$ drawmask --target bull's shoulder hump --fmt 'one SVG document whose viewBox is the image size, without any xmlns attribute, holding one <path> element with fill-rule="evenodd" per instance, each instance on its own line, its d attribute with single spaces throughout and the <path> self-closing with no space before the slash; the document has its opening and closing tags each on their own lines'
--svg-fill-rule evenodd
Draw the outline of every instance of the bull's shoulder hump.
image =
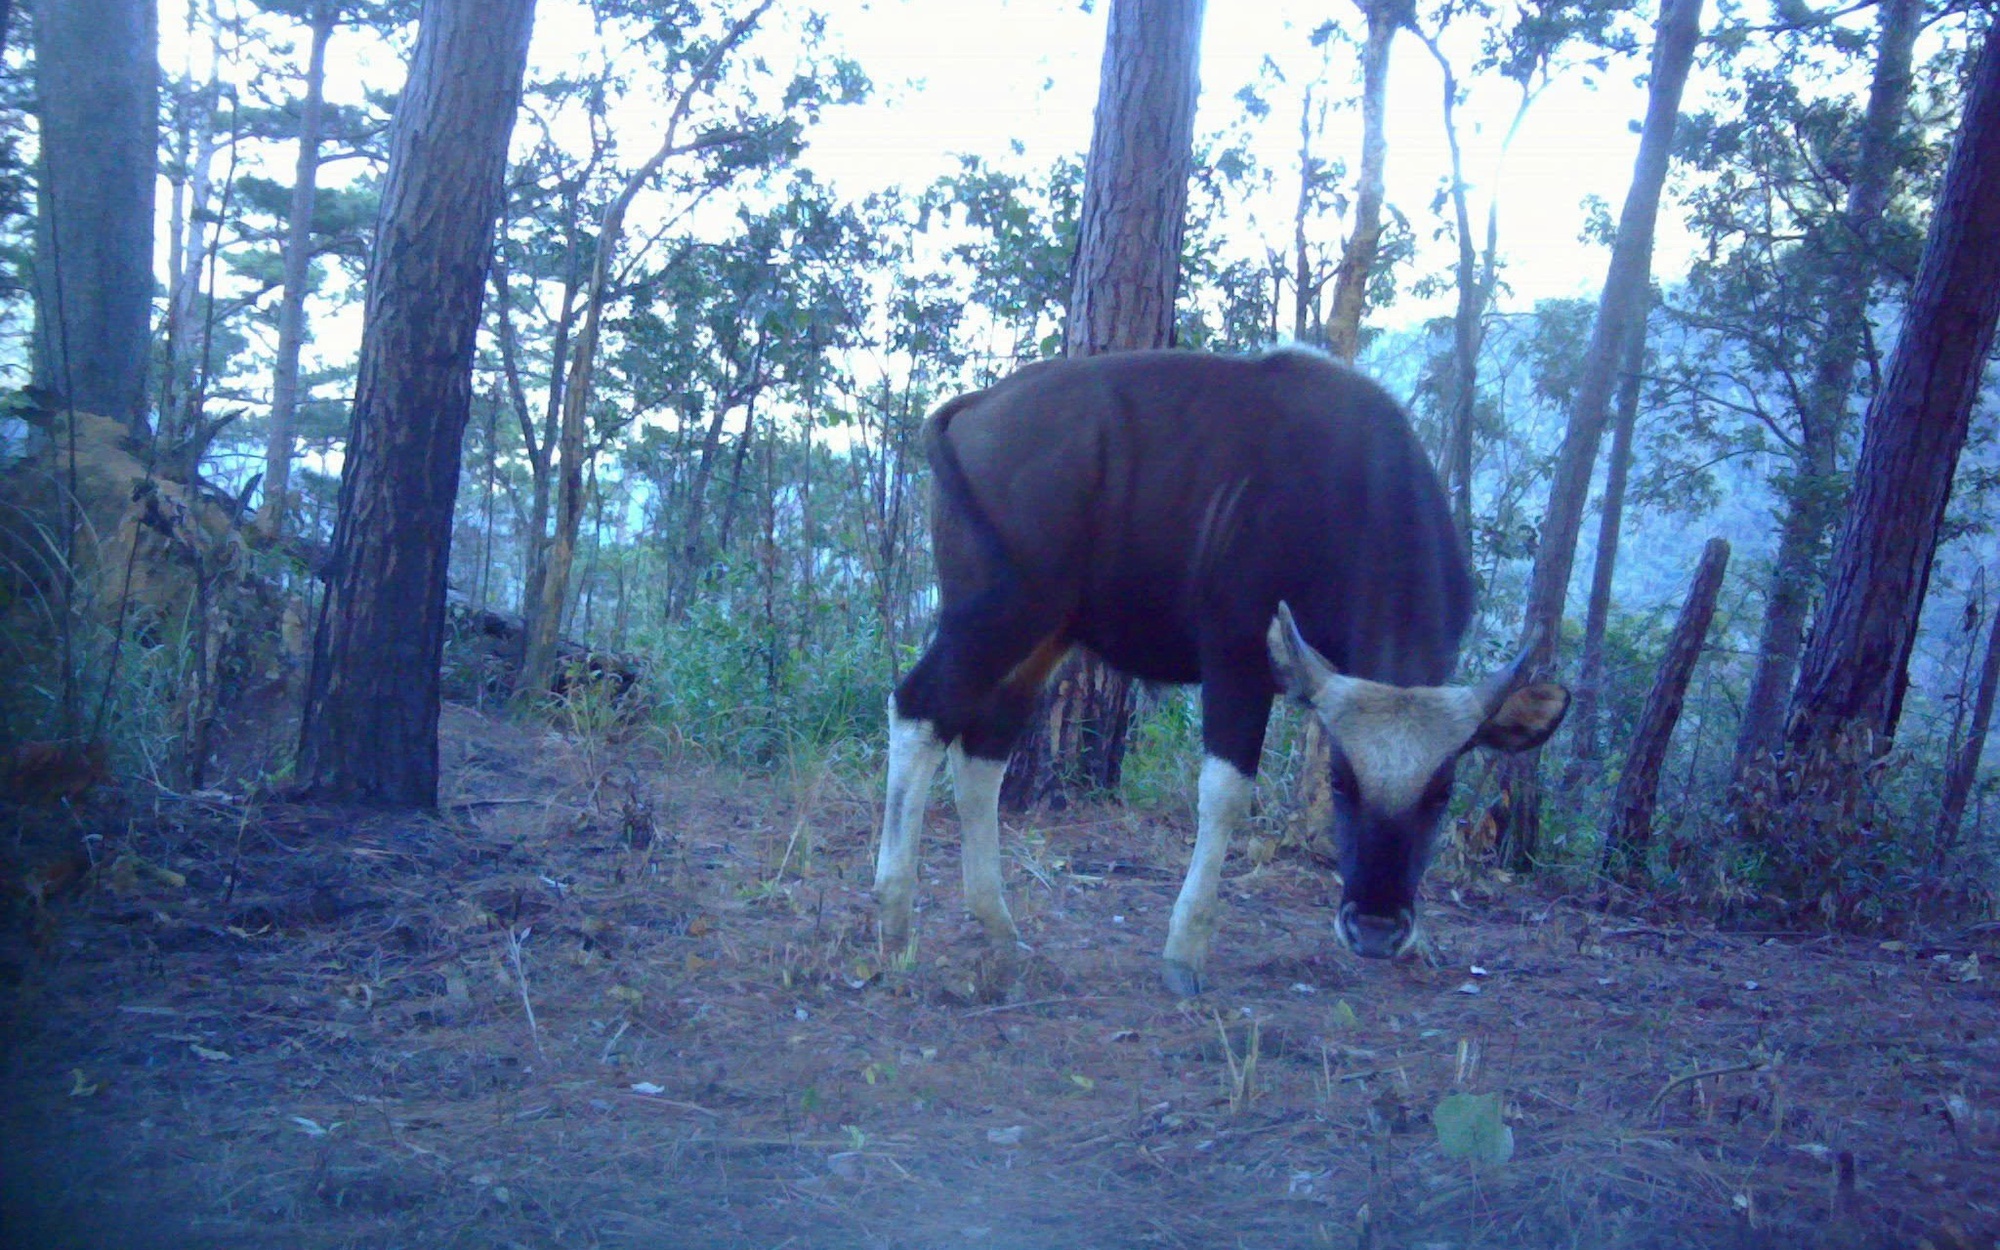
<svg viewBox="0 0 2000 1250">
<path fill-rule="evenodd" d="M 987 392 L 982 390 L 959 395 L 947 401 L 932 411 L 926 419 L 925 426 L 927 434 L 934 437 L 941 433 L 960 412 L 977 404 L 986 396 Z"/>
<path fill-rule="evenodd" d="M 1376 381 L 1352 367 L 1308 348 L 1287 346 L 1252 360 L 1262 391 L 1288 411 L 1354 428 L 1398 432 L 1407 428 L 1407 415 L 1402 404 Z"/>
<path fill-rule="evenodd" d="M 1269 379 L 1336 387 L 1357 393 L 1388 398 L 1387 392 L 1364 373 L 1315 349 L 1300 345 L 1285 345 L 1249 359 L 1261 377 Z"/>
<path fill-rule="evenodd" d="M 1116 373 L 1090 366 L 1100 358 L 1042 361 L 1024 368 L 971 397 L 965 403 L 938 413 L 943 418 L 961 417 L 961 430 L 978 430 L 980 439 L 1033 440 L 1068 436 L 1090 426 L 1116 407 L 1120 388 Z"/>
<path fill-rule="evenodd" d="M 1027 363 L 978 393 L 978 397 L 1001 401 L 1023 392 L 1032 392 L 1054 385 L 1061 385 L 1063 380 L 1077 373 L 1083 361 L 1070 358 L 1056 358 Z"/>
</svg>

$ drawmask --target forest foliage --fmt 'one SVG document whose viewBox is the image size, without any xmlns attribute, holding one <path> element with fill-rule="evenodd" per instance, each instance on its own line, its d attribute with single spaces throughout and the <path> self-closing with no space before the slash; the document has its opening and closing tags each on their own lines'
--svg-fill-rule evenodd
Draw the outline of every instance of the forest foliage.
<svg viewBox="0 0 2000 1250">
<path fill-rule="evenodd" d="M 1061 351 L 1083 188 L 1084 153 L 959 155 L 927 184 L 868 188 L 815 164 L 814 131 L 840 110 L 900 89 L 844 43 L 840 7 L 598 0 L 540 7 L 477 347 L 451 554 L 447 696 L 499 703 L 515 693 L 511 658 L 483 659 L 479 621 L 506 616 L 533 631 L 561 531 L 562 470 L 581 483 L 556 632 L 578 644 L 556 658 L 613 655 L 638 673 L 645 720 L 673 744 L 743 768 L 785 768 L 806 754 L 873 769 L 884 696 L 924 643 L 933 606 L 921 422 L 940 402 Z M 1539 864 L 1596 880 L 1626 753 L 1705 539 L 1734 547 L 1668 750 L 1648 765 L 1667 779 L 1636 881 L 1708 905 L 1863 927 L 1893 922 L 1923 899 L 1991 897 L 2000 797 L 1989 766 L 1947 822 L 1946 780 L 1971 740 L 1995 607 L 1996 406 L 1983 392 L 1946 513 L 1893 749 L 1839 757 L 1867 781 L 1808 847 L 1765 812 L 1777 791 L 1744 777 L 1737 742 L 1775 584 L 1794 575 L 1816 604 L 1832 537 L 1824 523 L 1785 545 L 1784 516 L 1840 517 L 1869 406 L 1894 346 L 1988 16 L 1978 6 L 1921 5 L 1878 216 L 1857 259 L 1851 212 L 1883 15 L 1876 7 L 1787 4 L 1710 14 L 1673 146 L 1664 234 L 1643 331 L 1625 519 L 1602 641 L 1602 758 L 1554 745 Z M 254 516 L 266 458 L 313 15 L 330 11 L 328 88 L 317 141 L 288 507 L 270 534 L 234 555 L 276 619 L 310 623 L 332 534 L 389 133 L 419 5 L 391 0 L 213 0 L 164 8 L 151 398 L 157 446 L 191 448 L 190 483 Z M 1561 207 L 1509 202 L 1455 159 L 1431 170 L 1433 197 L 1388 199 L 1367 289 L 1358 365 L 1402 397 L 1442 474 L 1462 427 L 1467 536 L 1481 596 L 1463 668 L 1482 672 L 1514 645 L 1596 301 L 1514 296 L 1534 259 L 1509 251 L 1509 221 Z M 1323 346 L 1356 203 L 1354 125 L 1367 4 L 1302 21 L 1244 82 L 1206 73 L 1182 252 L 1175 338 L 1181 347 L 1251 353 L 1288 339 Z M 71 612 L 85 577 L 72 543 L 10 508 L 6 635 L 5 738 L 20 743 L 91 733 L 109 744 L 113 770 L 171 786 L 252 783 L 192 721 L 303 663 L 297 642 L 224 664 L 206 608 L 138 623 Z M 1432 111 L 1397 115 L 1389 162 L 1457 151 L 1469 119 L 1527 117 L 1552 82 L 1628 83 L 1646 74 L 1652 15 L 1609 4 L 1418 2 L 1405 13 L 1394 88 Z M 32 468 L 41 394 L 29 388 L 37 169 L 30 14 L 15 9 L 0 82 L 0 364 L 13 391 L 0 442 L 14 485 Z M 1145 692 L 1126 801 L 1191 803 L 1197 719 L 1185 692 Z M 1832 417 L 1811 398 L 1836 271 L 1862 264 L 1863 319 Z M 1599 465 L 1554 662 L 1571 669 L 1580 651 L 1605 470 Z M 1313 844 L 1284 808 L 1301 746 L 1288 712 L 1267 751 L 1270 841 Z M 1501 795 L 1471 768 L 1456 809 L 1472 849 Z M 598 726 L 589 685 L 560 677 L 543 704 Z M 1621 185 L 1608 185 L 1584 225 L 1608 244 Z M 248 769 L 273 782 L 288 768 L 289 739 Z M 174 692 L 196 678 L 218 690 L 197 714 Z M 587 385 L 566 439 L 566 387 Z M 576 367 L 588 318 L 595 364 Z"/>
</svg>

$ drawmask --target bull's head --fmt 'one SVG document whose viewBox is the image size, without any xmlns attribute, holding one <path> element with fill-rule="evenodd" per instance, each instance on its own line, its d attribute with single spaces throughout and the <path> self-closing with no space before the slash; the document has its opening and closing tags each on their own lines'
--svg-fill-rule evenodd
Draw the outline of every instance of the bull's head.
<svg viewBox="0 0 2000 1250">
<path fill-rule="evenodd" d="M 1416 941 L 1418 889 L 1451 794 L 1457 758 L 1474 745 L 1512 752 L 1538 747 L 1557 729 L 1569 705 L 1569 692 L 1555 683 L 1520 684 L 1527 653 L 1477 686 L 1401 687 L 1344 676 L 1301 637 L 1287 605 L 1281 604 L 1268 632 L 1269 650 L 1280 689 L 1312 707 L 1330 738 L 1333 833 L 1344 892 L 1335 927 L 1341 943 L 1359 955 L 1379 959 L 1400 954 Z"/>
</svg>

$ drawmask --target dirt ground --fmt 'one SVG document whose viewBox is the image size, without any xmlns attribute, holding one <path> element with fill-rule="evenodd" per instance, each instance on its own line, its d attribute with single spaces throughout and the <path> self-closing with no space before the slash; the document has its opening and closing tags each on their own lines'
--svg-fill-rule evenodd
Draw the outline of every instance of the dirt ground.
<svg viewBox="0 0 2000 1250">
<path fill-rule="evenodd" d="M 1032 952 L 1010 986 L 992 974 L 960 905 L 950 804 L 933 804 L 916 967 L 881 967 L 868 895 L 877 794 L 835 773 L 767 781 L 663 762 L 643 746 L 585 743 L 447 708 L 447 805 L 440 819 L 332 812 L 214 795 L 173 801 L 94 793 L 75 811 L 10 811 L 0 861 L 11 890 L 1 944 L 0 1244 L 42 1247 L 992 1247 L 1922 1247 L 1991 1250 L 2000 1234 L 2000 960 L 1992 927 L 1903 942 L 1717 931 L 1650 914 L 1617 915 L 1487 878 L 1429 883 L 1430 960 L 1362 965 L 1330 942 L 1332 881 L 1310 862 L 1231 863 L 1210 994 L 1178 1003 L 1159 987 L 1155 966 L 1192 822 L 1109 807 L 1069 809 L 1008 830 L 1010 895 Z M 1449 1157 L 1431 1113 L 1451 1093 L 1499 1094 L 1514 1150 L 1505 1163 Z M 66 857 L 86 832 L 95 870 L 68 880 Z"/>
</svg>

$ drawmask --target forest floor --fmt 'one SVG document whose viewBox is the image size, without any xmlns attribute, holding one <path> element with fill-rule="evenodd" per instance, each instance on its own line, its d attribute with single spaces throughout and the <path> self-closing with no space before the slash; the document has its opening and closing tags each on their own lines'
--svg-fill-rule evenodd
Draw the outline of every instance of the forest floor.
<svg viewBox="0 0 2000 1250">
<path fill-rule="evenodd" d="M 1994 1247 L 2000 1234 L 2000 942 L 1991 926 L 1908 942 L 1721 931 L 1656 914 L 1613 914 L 1488 877 L 1430 881 L 1431 959 L 1362 965 L 1329 941 L 1331 880 L 1309 861 L 1231 862 L 1209 994 L 1177 1002 L 1160 987 L 1155 963 L 1190 838 L 1188 817 L 1084 805 L 1008 827 L 1010 894 L 1031 953 L 1011 987 L 995 984 L 960 904 L 952 812 L 934 803 L 915 968 L 883 969 L 871 932 L 875 786 L 834 773 L 768 780 L 664 760 L 648 747 L 584 742 L 449 706 L 445 718 L 446 807 L 435 820 L 206 797 L 168 801 L 92 794 L 77 812 L 11 811 L 0 857 L 12 897 L 0 938 L 0 1245 L 42 1247 L 1125 1247 Z M 1499 1094 L 1514 1148 L 1502 1164 L 1447 1157 L 1431 1112 L 1452 1093 Z M 98 867 L 64 881 L 81 830 Z"/>
</svg>

